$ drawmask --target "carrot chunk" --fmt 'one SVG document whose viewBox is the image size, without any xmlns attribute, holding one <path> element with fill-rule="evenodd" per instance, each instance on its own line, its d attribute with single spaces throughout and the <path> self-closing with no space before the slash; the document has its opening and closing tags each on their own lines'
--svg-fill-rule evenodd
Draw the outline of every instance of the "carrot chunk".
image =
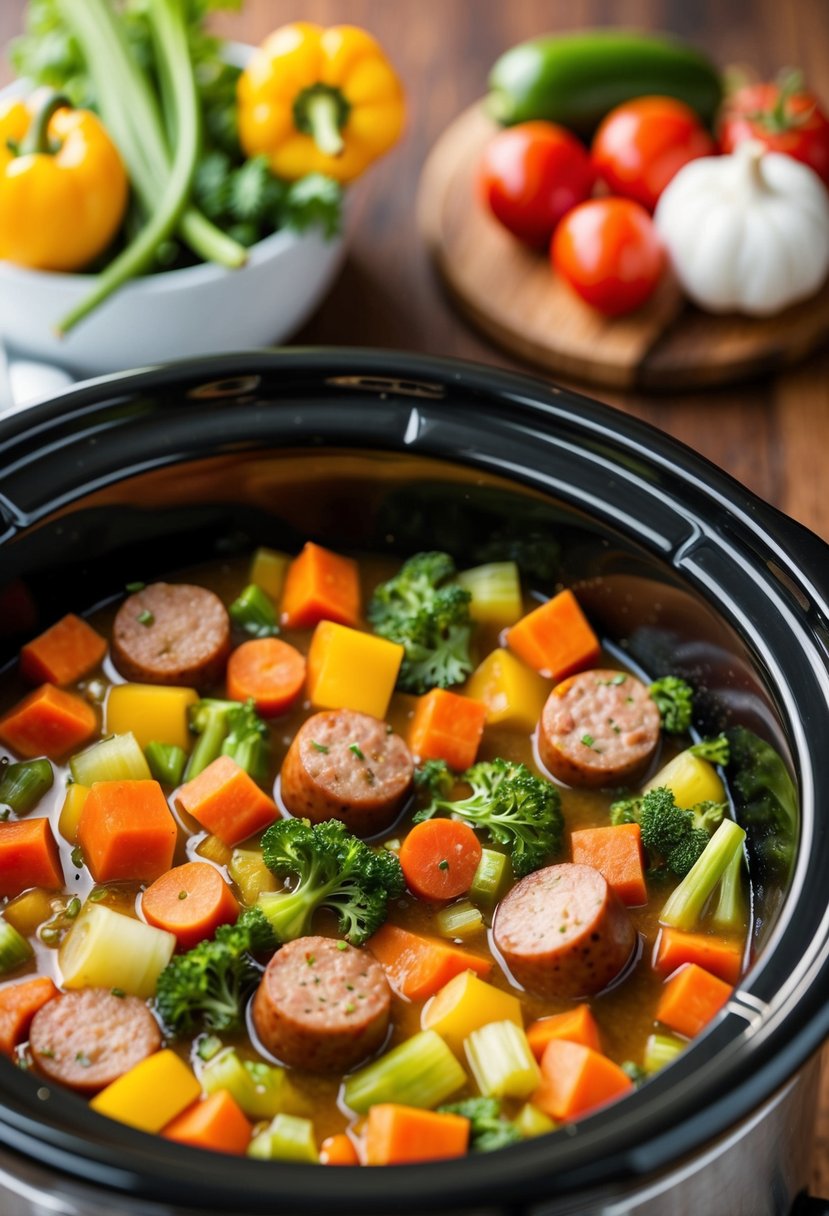
<svg viewBox="0 0 829 1216">
<path fill-rule="evenodd" d="M 308 541 L 289 567 L 284 586 L 281 617 L 283 625 L 290 628 L 311 628 L 323 619 L 352 626 L 359 622 L 361 603 L 358 566 L 356 562 Z"/>
<path fill-rule="evenodd" d="M 549 1042 L 541 1059 L 542 1084 L 531 1098 L 532 1103 L 556 1121 L 568 1121 L 577 1119 L 603 1106 L 633 1089 L 633 1083 L 623 1070 L 604 1055 L 585 1045 L 565 1040 L 554 1040 Z"/>
<path fill-rule="evenodd" d="M 103 658 L 107 649 L 107 641 L 83 619 L 73 614 L 68 614 L 37 637 L 23 646 L 20 653 L 20 668 L 22 676 L 34 683 L 48 682 L 59 685 L 72 684 L 97 666 Z"/>
<path fill-rule="evenodd" d="M 732 939 L 684 932 L 664 926 L 660 931 L 653 964 L 654 970 L 665 976 L 670 975 L 685 963 L 695 963 L 730 984 L 735 985 L 742 971 L 742 944 Z"/>
<path fill-rule="evenodd" d="M 177 827 L 158 782 L 151 780 L 124 780 L 93 783 L 85 801 L 78 825 L 77 837 L 92 877 L 99 883 L 126 880 L 151 882 L 171 868 L 177 837 Z"/>
<path fill-rule="evenodd" d="M 647 903 L 647 895 L 640 825 L 634 823 L 573 831 L 571 835 L 572 855 L 573 862 L 590 866 L 600 871 L 609 885 L 622 902 L 628 905 L 639 905 Z"/>
<path fill-rule="evenodd" d="M 540 1061 L 549 1042 L 556 1040 L 564 1040 L 580 1044 L 601 1054 L 601 1045 L 598 1027 L 589 1005 L 582 1003 L 570 1010 L 540 1019 L 531 1024 L 527 1030 L 527 1037 L 534 1055 Z"/>
<path fill-rule="evenodd" d="M 26 889 L 38 887 L 54 890 L 63 887 L 64 879 L 58 850 L 48 818 L 40 817 L 17 821 L 0 823 L 0 896 L 14 897 Z"/>
<path fill-rule="evenodd" d="M 566 589 L 520 619 L 507 633 L 507 644 L 516 655 L 543 675 L 558 680 L 592 665 L 599 657 L 601 649 L 600 643 L 586 619 L 572 590 Z"/>
<path fill-rule="evenodd" d="M 340 1166 L 356 1166 L 361 1163 L 356 1149 L 349 1136 L 344 1133 L 340 1133 L 325 1138 L 320 1147 L 319 1157 L 322 1164 Z"/>
<path fill-rule="evenodd" d="M 174 934 L 181 949 L 187 950 L 206 938 L 212 937 L 219 925 L 235 922 L 239 914 L 239 905 L 228 884 L 216 868 L 206 862 L 189 862 L 174 868 L 163 874 L 143 893 L 141 903 L 144 916 L 148 923 Z"/>
<path fill-rule="evenodd" d="M 300 695 L 305 681 L 306 669 L 306 658 L 294 647 L 279 639 L 270 637 L 251 640 L 243 643 L 230 655 L 226 674 L 228 698 L 242 702 L 252 698 L 257 712 L 266 717 L 277 716 L 291 707 Z"/>
<path fill-rule="evenodd" d="M 486 720 L 488 710 L 485 703 L 436 687 L 418 700 L 409 731 L 408 741 L 411 751 L 422 760 L 441 759 L 458 772 L 467 769 L 474 763 Z"/>
<path fill-rule="evenodd" d="M 390 983 L 401 995 L 414 1002 L 431 996 L 462 971 L 471 970 L 485 979 L 493 969 L 491 961 L 443 942 L 413 933 L 386 922 L 369 940 L 367 946 L 384 968 Z"/>
<path fill-rule="evenodd" d="M 46 683 L 15 705 L 0 721 L 0 741 L 25 759 L 43 755 L 52 758 L 58 758 L 92 738 L 97 729 L 97 716 L 94 708 L 81 698 Z"/>
<path fill-rule="evenodd" d="M 392 1103 L 380 1103 L 371 1107 L 368 1116 L 365 1141 L 367 1165 L 403 1164 L 464 1156 L 468 1147 L 470 1124 L 468 1119 L 454 1114 L 433 1112 Z"/>
<path fill-rule="evenodd" d="M 727 1002 L 732 992 L 732 986 L 695 963 L 689 962 L 681 966 L 666 982 L 656 1011 L 656 1019 L 672 1029 L 690 1038 L 698 1034 Z"/>
<path fill-rule="evenodd" d="M 278 814 L 276 805 L 238 764 L 228 756 L 220 756 L 198 775 L 179 789 L 176 795 L 177 805 L 228 846 L 233 847 L 273 822 Z"/>
<path fill-rule="evenodd" d="M 164 1127 L 161 1134 L 167 1139 L 198 1148 L 236 1155 L 244 1155 L 250 1142 L 252 1126 L 228 1090 L 218 1090 L 185 1110 Z"/>
<path fill-rule="evenodd" d="M 405 838 L 399 851 L 399 859 L 409 889 L 416 897 L 426 900 L 450 900 L 468 891 L 481 859 L 482 847 L 471 827 L 464 823 L 448 819 L 431 819 L 413 826 Z"/>
<path fill-rule="evenodd" d="M 59 995 L 59 991 L 51 979 L 46 976 L 37 978 L 13 985 L 0 990 L 0 1051 L 7 1056 L 13 1056 L 15 1048 L 27 1039 L 32 1020 L 40 1008 Z"/>
</svg>

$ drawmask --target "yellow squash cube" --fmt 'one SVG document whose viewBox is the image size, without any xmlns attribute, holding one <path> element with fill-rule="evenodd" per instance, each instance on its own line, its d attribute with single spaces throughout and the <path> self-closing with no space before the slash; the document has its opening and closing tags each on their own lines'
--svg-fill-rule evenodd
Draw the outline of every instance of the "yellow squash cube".
<svg viewBox="0 0 829 1216">
<path fill-rule="evenodd" d="M 275 603 L 280 600 L 288 567 L 293 559 L 287 554 L 264 547 L 260 547 L 255 551 L 251 563 L 249 575 L 249 582 L 258 585 Z"/>
<path fill-rule="evenodd" d="M 25 937 L 32 936 L 41 925 L 50 920 L 61 903 L 53 891 L 47 891 L 42 888 L 36 887 L 22 894 L 7 904 L 3 912 L 3 918 Z"/>
<path fill-rule="evenodd" d="M 523 1030 L 523 1021 L 520 1002 L 516 997 L 481 980 L 470 970 L 456 976 L 437 992 L 424 1008 L 421 1021 L 422 1028 L 435 1030 L 456 1054 L 463 1057 L 463 1042 L 472 1032 L 489 1023 L 510 1021 Z"/>
<path fill-rule="evenodd" d="M 200 699 L 194 689 L 133 683 L 111 687 L 106 704 L 106 734 L 121 734 L 132 732 L 141 748 L 153 741 L 178 746 L 189 752 L 194 738 L 188 728 L 187 710 Z"/>
<path fill-rule="evenodd" d="M 143 1131 L 156 1133 L 200 1097 L 200 1085 L 191 1069 L 172 1050 L 162 1050 L 148 1057 L 107 1087 L 91 1100 L 90 1106 L 99 1113 Z"/>
<path fill-rule="evenodd" d="M 724 786 L 714 766 L 709 762 L 692 754 L 688 751 L 683 751 L 661 769 L 645 788 L 645 792 L 661 786 L 666 786 L 673 792 L 676 803 L 681 809 L 688 809 L 703 801 L 723 802 L 727 799 Z"/>
<path fill-rule="evenodd" d="M 325 709 L 346 708 L 366 713 L 380 719 L 385 717 L 404 654 L 404 646 L 370 634 L 327 620 L 318 624 L 313 635 L 307 661 L 307 685 L 309 698 L 316 708 Z"/>
<path fill-rule="evenodd" d="M 534 730 L 551 687 L 549 682 L 529 668 L 509 651 L 499 648 L 486 657 L 469 679 L 464 689 L 465 695 L 485 703 L 488 707 L 487 724 L 498 725 L 528 732 Z"/>
<path fill-rule="evenodd" d="M 58 824 L 58 828 L 61 835 L 66 841 L 74 845 L 77 841 L 78 823 L 89 792 L 89 787 L 74 782 L 67 789 Z"/>
</svg>

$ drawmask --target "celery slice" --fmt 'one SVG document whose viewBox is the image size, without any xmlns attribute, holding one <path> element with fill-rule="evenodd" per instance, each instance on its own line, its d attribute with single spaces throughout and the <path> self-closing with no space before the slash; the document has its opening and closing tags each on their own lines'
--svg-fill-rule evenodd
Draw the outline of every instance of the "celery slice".
<svg viewBox="0 0 829 1216">
<path fill-rule="evenodd" d="M 0 770 L 0 803 L 9 807 L 17 815 L 24 815 L 36 805 L 53 784 L 53 769 L 47 758 L 9 764 Z"/>
<path fill-rule="evenodd" d="M 480 909 L 469 901 L 465 900 L 441 909 L 436 915 L 436 926 L 441 936 L 451 939 L 464 939 L 475 935 L 483 930 L 484 922 Z"/>
<path fill-rule="evenodd" d="M 467 1059 L 480 1092 L 487 1097 L 502 1097 L 527 1098 L 540 1086 L 541 1074 L 524 1031 L 511 1021 L 491 1022 L 472 1032 L 464 1042 Z"/>
<path fill-rule="evenodd" d="M 97 742 L 70 759 L 70 769 L 74 781 L 85 786 L 90 786 L 97 781 L 152 780 L 152 774 L 144 754 L 133 733 L 127 732 L 123 734 L 110 736 Z"/>
<path fill-rule="evenodd" d="M 726 871 L 735 853 L 741 849 L 746 835 L 745 831 L 731 820 L 724 820 L 713 835 L 697 861 L 668 899 L 660 916 L 660 923 L 685 931 L 690 931 L 696 927 L 700 919 L 704 906 Z"/>
<path fill-rule="evenodd" d="M 472 594 L 469 606 L 471 618 L 475 621 L 491 624 L 500 628 L 513 624 L 521 617 L 523 610 L 519 569 L 514 561 L 490 563 L 460 572 L 456 578 L 457 583 Z"/>
<path fill-rule="evenodd" d="M 400 1044 L 378 1060 L 347 1077 L 344 1082 L 342 1094 L 346 1105 L 358 1113 L 366 1113 L 371 1106 L 379 1103 L 390 1102 L 426 1109 L 434 1108 L 463 1086 L 467 1079 L 463 1069 L 446 1043 L 434 1030 L 424 1030 Z"/>
<path fill-rule="evenodd" d="M 16 928 L 5 920 L 0 919 L 0 975 L 5 975 L 16 969 L 33 958 L 34 952 L 29 942 L 20 934 Z"/>
<path fill-rule="evenodd" d="M 247 1155 L 257 1159 L 319 1163 L 319 1154 L 315 1140 L 313 1124 L 309 1119 L 282 1113 L 276 1116 L 269 1127 L 254 1138 L 248 1148 Z"/>
<path fill-rule="evenodd" d="M 116 912 L 100 903 L 88 901 L 61 944 L 58 957 L 65 988 L 95 987 L 119 988 L 130 994 L 146 999 L 154 995 L 159 975 L 169 962 L 176 946 L 175 936 L 122 913 Z"/>
<path fill-rule="evenodd" d="M 516 1117 L 514 1121 L 516 1127 L 523 1138 L 531 1138 L 555 1130 L 558 1125 L 545 1113 L 530 1102 L 527 1102 Z"/>
<path fill-rule="evenodd" d="M 270 598 L 262 588 L 254 583 L 250 583 L 241 593 L 228 609 L 229 615 L 236 626 L 253 637 L 258 638 L 275 636 L 279 633 L 274 606 Z"/>
<path fill-rule="evenodd" d="M 187 758 L 185 751 L 179 746 L 175 744 L 166 744 L 156 741 L 150 741 L 145 748 L 145 756 L 151 772 L 152 777 L 162 784 L 174 787 L 178 786 L 181 782 Z"/>
<path fill-rule="evenodd" d="M 299 1099 L 285 1069 L 262 1062 L 242 1061 L 234 1049 L 228 1048 L 212 1058 L 202 1071 L 201 1082 L 203 1089 L 209 1094 L 222 1090 L 228 1090 L 246 1115 L 253 1120 L 272 1119 L 280 1113 L 289 1113 L 298 1107 Z"/>
<path fill-rule="evenodd" d="M 654 1033 L 649 1036 L 646 1043 L 643 1059 L 643 1068 L 646 1074 L 651 1074 L 657 1072 L 671 1062 L 687 1046 L 686 1042 L 672 1035 Z"/>
<path fill-rule="evenodd" d="M 475 902 L 483 906 L 485 910 L 492 910 L 498 901 L 508 880 L 510 868 L 508 859 L 505 854 L 495 850 L 484 848 L 469 890 L 469 896 Z"/>
</svg>

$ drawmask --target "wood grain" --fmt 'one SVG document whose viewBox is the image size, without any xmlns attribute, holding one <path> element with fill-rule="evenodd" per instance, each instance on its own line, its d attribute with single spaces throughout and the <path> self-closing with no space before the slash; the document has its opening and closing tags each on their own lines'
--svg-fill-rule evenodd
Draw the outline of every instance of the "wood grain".
<svg viewBox="0 0 829 1216">
<path fill-rule="evenodd" d="M 355 0 L 247 0 L 243 11 L 216 19 L 222 33 L 253 44 L 282 21 L 298 19 L 365 24 L 390 49 L 408 92 L 410 117 L 403 143 L 359 184 L 348 262 L 333 292 L 296 340 L 302 343 L 394 347 L 512 367 L 522 366 L 461 322 L 440 286 L 416 230 L 415 202 L 418 180 L 429 150 L 450 122 L 484 93 L 489 65 L 506 46 L 544 31 L 608 25 L 670 30 L 699 44 L 722 64 L 745 62 L 770 75 L 786 64 L 800 64 L 814 87 L 829 101 L 829 8 L 826 0 L 580 0 Z M 758 494 L 829 540 L 829 495 L 826 490 L 829 443 L 829 352 L 822 352 L 793 370 L 734 387 L 651 396 L 639 391 L 601 390 L 602 399 L 659 427 L 700 452 Z M 813 1177 L 814 1192 L 829 1195 L 829 1075 L 825 1071 Z M 0 48 L 22 27 L 23 0 L 0 0 Z M 9 67 L 0 66 L 0 79 L 9 79 Z"/>
</svg>

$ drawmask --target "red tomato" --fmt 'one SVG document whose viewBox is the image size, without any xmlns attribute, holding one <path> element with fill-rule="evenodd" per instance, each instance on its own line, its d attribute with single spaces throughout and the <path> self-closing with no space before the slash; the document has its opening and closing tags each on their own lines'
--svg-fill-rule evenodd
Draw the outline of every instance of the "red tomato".
<svg viewBox="0 0 829 1216">
<path fill-rule="evenodd" d="M 652 211 L 661 193 L 682 166 L 694 159 L 714 154 L 717 145 L 703 128 L 696 113 L 683 102 L 669 97 L 649 96 L 635 99 L 619 106 L 608 114 L 599 126 L 593 140 L 592 157 L 597 172 L 613 193 L 633 199 Z"/>
<path fill-rule="evenodd" d="M 571 133 L 551 122 L 531 121 L 508 128 L 498 133 L 485 148 L 480 167 L 480 184 L 483 197 L 497 219 L 516 236 L 530 244 L 545 247 L 557 223 L 572 207 L 589 197 L 596 179 L 587 151 Z"/>
<path fill-rule="evenodd" d="M 759 140 L 767 149 L 788 155 L 810 166 L 829 187 L 829 120 L 813 94 L 798 87 L 800 77 L 796 75 L 781 83 L 762 83 L 743 87 L 730 96 L 724 105 L 718 126 L 721 149 L 728 154 L 739 144 L 749 139 Z"/>
<path fill-rule="evenodd" d="M 604 314 L 612 316 L 630 312 L 644 303 L 654 291 L 663 270 L 665 256 L 651 218 L 642 206 L 632 200 L 619 198 L 603 198 L 586 202 L 573 209 L 559 224 L 551 242 L 551 257 L 554 268 L 585 301 Z"/>
</svg>

